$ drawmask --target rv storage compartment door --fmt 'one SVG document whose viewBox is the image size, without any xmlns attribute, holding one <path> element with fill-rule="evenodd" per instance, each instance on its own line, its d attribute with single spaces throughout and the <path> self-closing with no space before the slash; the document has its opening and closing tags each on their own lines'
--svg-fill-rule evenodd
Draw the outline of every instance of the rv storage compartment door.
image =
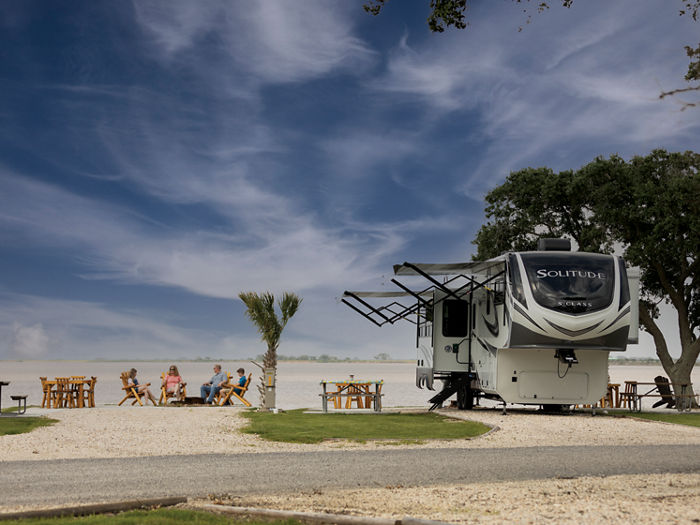
<svg viewBox="0 0 700 525">
<path fill-rule="evenodd" d="M 591 404 L 596 402 L 605 394 L 607 387 L 607 361 L 609 352 L 596 350 L 576 349 L 577 362 L 569 368 L 554 357 L 555 349 L 499 349 L 497 360 L 497 392 L 506 402 L 532 404 Z"/>
</svg>

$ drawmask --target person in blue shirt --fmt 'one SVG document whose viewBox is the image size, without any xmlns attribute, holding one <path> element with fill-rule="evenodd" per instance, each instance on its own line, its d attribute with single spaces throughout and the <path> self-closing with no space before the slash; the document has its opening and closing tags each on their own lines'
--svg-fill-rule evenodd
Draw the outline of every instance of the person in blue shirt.
<svg viewBox="0 0 700 525">
<path fill-rule="evenodd" d="M 214 374 L 209 382 L 203 384 L 200 389 L 201 398 L 203 399 L 206 404 L 213 404 L 215 397 L 221 389 L 222 386 L 228 379 L 226 374 L 222 372 L 221 365 L 217 364 L 214 367 Z"/>
<path fill-rule="evenodd" d="M 245 376 L 245 372 L 243 368 L 239 368 L 237 371 L 238 376 L 239 376 L 236 382 L 240 387 L 244 387 L 246 385 L 247 379 Z M 239 395 L 243 392 L 243 389 L 234 387 L 234 392 Z"/>
</svg>

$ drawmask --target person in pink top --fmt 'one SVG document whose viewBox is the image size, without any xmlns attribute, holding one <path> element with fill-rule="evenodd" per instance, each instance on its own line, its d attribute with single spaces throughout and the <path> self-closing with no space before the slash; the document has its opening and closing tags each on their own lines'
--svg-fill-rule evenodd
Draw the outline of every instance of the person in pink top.
<svg viewBox="0 0 700 525">
<path fill-rule="evenodd" d="M 169 368 L 168 374 L 165 377 L 161 385 L 166 388 L 166 392 L 171 393 L 179 397 L 181 393 L 182 388 L 186 385 L 183 381 L 179 373 L 177 366 L 173 365 Z"/>
</svg>

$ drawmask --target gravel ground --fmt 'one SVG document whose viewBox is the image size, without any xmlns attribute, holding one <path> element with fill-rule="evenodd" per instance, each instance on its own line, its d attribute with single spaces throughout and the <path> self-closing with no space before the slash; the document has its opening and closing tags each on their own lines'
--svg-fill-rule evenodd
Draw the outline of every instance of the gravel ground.
<svg viewBox="0 0 700 525">
<path fill-rule="evenodd" d="M 391 518 L 399 519 L 405 516 L 465 524 L 556 524 L 632 523 L 636 525 L 691 524 L 700 522 L 700 474 L 672 475 L 614 476 L 604 478 L 586 477 L 582 478 L 424 487 L 388 487 L 370 490 L 362 489 L 326 491 L 316 493 L 247 497 L 212 496 L 209 500 L 198 503 L 219 503 L 239 506 Z"/>
<path fill-rule="evenodd" d="M 406 515 L 462 523 L 603 523 L 700 523 L 700 473 L 623 476 L 431 487 L 389 487 L 374 489 L 332 491 L 320 493 L 237 498 L 230 495 L 218 495 L 215 499 L 242 505 L 294 510 L 309 510 L 372 516 L 402 517 Z M 176 454 L 233 453 L 386 448 L 385 442 L 360 444 L 340 441 L 311 445 L 270 443 L 237 431 L 245 422 L 238 408 L 192 407 L 175 408 L 110 406 L 86 410 L 32 410 L 59 419 L 59 423 L 21 435 L 0 436 L 0 461 L 151 456 Z M 589 414 L 547 415 L 523 411 L 511 411 L 505 416 L 497 410 L 476 410 L 469 413 L 445 410 L 451 416 L 483 422 L 498 429 L 476 439 L 432 442 L 410 448 L 493 448 L 578 445 L 688 444 L 700 446 L 700 429 L 626 418 L 593 417 Z M 0 505 L 0 511 L 12 511 Z"/>
<path fill-rule="evenodd" d="M 239 408 L 197 407 L 166 408 L 158 407 L 110 407 L 82 410 L 33 410 L 34 414 L 44 413 L 60 421 L 52 426 L 38 428 L 28 434 L 0 436 L 0 461 L 84 458 L 129 457 L 160 455 L 219 453 L 227 454 L 286 451 L 387 448 L 386 441 L 362 444 L 342 441 L 332 441 L 316 445 L 275 443 L 263 441 L 256 436 L 237 432 L 246 423 Z M 443 409 L 445 415 L 478 421 L 499 429 L 487 435 L 469 440 L 434 441 L 419 445 L 396 445 L 405 448 L 493 448 L 572 445 L 657 444 L 700 444 L 700 432 L 698 428 L 624 418 L 601 417 L 583 413 L 572 415 L 549 415 L 520 411 L 511 411 L 505 416 L 498 410 L 476 410 L 468 413 Z"/>
</svg>

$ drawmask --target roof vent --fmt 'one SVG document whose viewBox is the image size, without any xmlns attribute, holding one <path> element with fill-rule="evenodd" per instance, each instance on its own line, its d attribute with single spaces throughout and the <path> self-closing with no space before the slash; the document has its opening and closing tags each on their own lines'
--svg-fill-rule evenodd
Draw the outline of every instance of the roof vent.
<svg viewBox="0 0 700 525">
<path fill-rule="evenodd" d="M 569 239 L 557 238 L 541 238 L 538 240 L 537 249 L 539 251 L 571 251 L 571 243 Z"/>
</svg>

